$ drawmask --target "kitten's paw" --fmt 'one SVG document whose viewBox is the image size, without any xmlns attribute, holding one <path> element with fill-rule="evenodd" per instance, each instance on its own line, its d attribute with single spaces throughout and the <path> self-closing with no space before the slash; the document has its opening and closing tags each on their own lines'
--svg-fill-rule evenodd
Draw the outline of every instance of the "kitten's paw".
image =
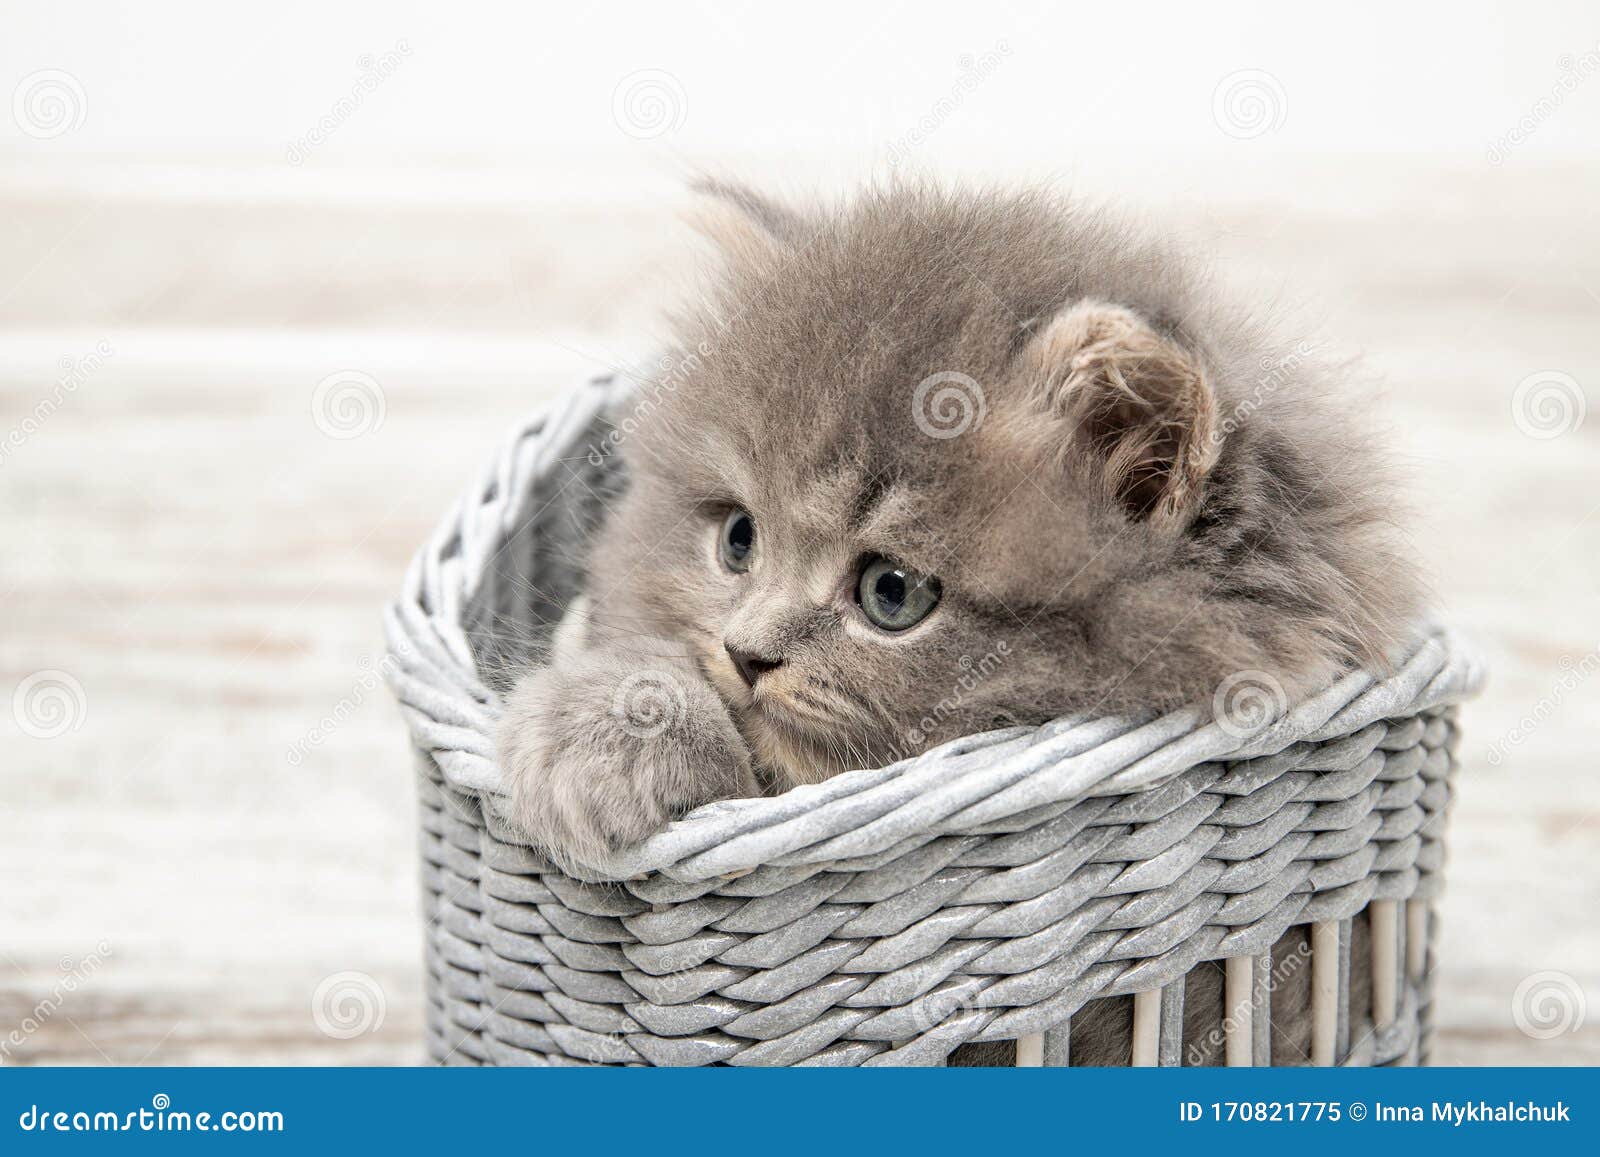
<svg viewBox="0 0 1600 1157">
<path fill-rule="evenodd" d="M 713 800 L 760 795 L 747 749 L 718 697 L 704 682 L 676 665 L 642 665 L 599 655 L 585 655 L 523 677 L 508 700 L 499 736 L 499 756 L 516 821 L 535 844 L 562 864 L 596 864 L 610 854 L 644 840 L 674 818 Z"/>
</svg>

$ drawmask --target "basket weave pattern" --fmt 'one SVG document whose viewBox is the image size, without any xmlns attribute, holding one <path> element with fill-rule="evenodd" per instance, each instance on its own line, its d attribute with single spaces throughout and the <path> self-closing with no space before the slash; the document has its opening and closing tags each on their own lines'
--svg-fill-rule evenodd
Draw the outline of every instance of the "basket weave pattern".
<svg viewBox="0 0 1600 1157">
<path fill-rule="evenodd" d="M 1349 988 L 1349 920 L 1375 901 L 1420 912 L 1438 890 L 1456 730 L 1453 705 L 1477 688 L 1481 672 L 1451 635 L 1431 631 L 1391 678 L 1351 675 L 1264 728 L 1242 737 L 1189 710 L 1151 719 L 1071 719 L 966 738 L 886 768 L 857 771 L 771 799 L 728 801 L 701 809 L 578 880 L 523 845 L 504 819 L 492 739 L 499 700 L 485 658 L 507 634 L 521 637 L 549 625 L 581 579 L 571 560 L 615 488 L 614 457 L 594 452 L 620 388 L 602 380 L 519 433 L 419 556 L 388 619 L 392 680 L 418 749 L 430 994 L 429 1051 L 447 1063 L 745 1064 L 941 1064 L 959 1045 L 1043 1035 L 1047 1063 L 1065 1060 L 1069 1018 L 1091 1000 L 1127 994 L 1160 994 L 1160 1063 L 1180 1063 L 1183 977 L 1201 961 L 1251 957 L 1256 963 L 1251 1059 L 1267 1064 L 1270 949 L 1292 925 L 1314 924 L 1339 932 L 1341 990 Z M 1341 996 L 1336 1060 L 1387 1064 L 1425 1056 L 1429 997 L 1421 921 L 1401 922 L 1395 1016 L 1377 1030 Z"/>
</svg>

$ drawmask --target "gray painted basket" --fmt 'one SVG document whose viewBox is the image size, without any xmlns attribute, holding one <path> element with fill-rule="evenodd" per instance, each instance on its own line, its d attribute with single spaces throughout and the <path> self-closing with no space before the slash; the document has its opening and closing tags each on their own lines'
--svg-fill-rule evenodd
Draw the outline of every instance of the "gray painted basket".
<svg viewBox="0 0 1600 1157">
<path fill-rule="evenodd" d="M 572 561 L 618 483 L 605 435 L 625 387 L 601 379 L 518 433 L 419 554 L 387 619 L 390 677 L 416 745 L 421 803 L 430 1055 L 446 1064 L 942 1064 L 962 1045 L 1013 1040 L 1016 1064 L 1068 1064 L 1072 1019 L 1088 1002 L 1128 996 L 1133 1064 L 1183 1063 L 1185 975 L 1204 962 L 1223 962 L 1227 1064 L 1284 1063 L 1271 1055 L 1272 948 L 1290 929 L 1308 925 L 1313 1063 L 1415 1063 L 1427 1056 L 1433 923 L 1456 733 L 1453 705 L 1477 690 L 1480 669 L 1450 633 L 1431 629 L 1401 670 L 1384 680 L 1353 674 L 1250 734 L 1223 729 L 1194 709 L 1148 719 L 1069 719 L 970 737 L 885 768 L 855 771 L 774 798 L 730 801 L 701 808 L 584 880 L 568 876 L 521 842 L 504 820 L 492 739 L 508 639 L 531 639 L 555 621 L 582 578 Z M 1352 1007 L 1351 969 L 1371 966 L 1371 1007 Z M 1370 960 L 1351 960 L 1352 922 L 1360 914 L 1370 938 Z"/>
</svg>

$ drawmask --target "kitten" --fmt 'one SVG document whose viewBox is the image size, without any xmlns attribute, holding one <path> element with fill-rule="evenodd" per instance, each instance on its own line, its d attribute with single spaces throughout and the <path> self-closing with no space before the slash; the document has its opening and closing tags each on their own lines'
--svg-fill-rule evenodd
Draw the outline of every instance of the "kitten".
<svg viewBox="0 0 1600 1157">
<path fill-rule="evenodd" d="M 568 615 L 544 667 L 526 672 L 508 697 L 499 747 L 517 820 L 559 862 L 592 865 L 700 804 L 820 780 L 850 768 L 879 766 L 964 734 L 1081 711 L 1105 714 L 1211 703 L 1222 681 L 1244 672 L 1292 699 L 1354 665 L 1380 666 L 1404 637 L 1418 602 L 1418 580 L 1391 534 L 1391 497 L 1372 441 L 1311 351 L 1281 341 L 1220 298 L 1187 259 L 1098 212 L 1040 193 L 967 192 L 905 186 L 866 190 L 848 205 L 799 213 L 739 188 L 709 184 L 726 213 L 713 230 L 723 256 L 698 302 L 677 320 L 670 375 L 644 387 L 620 445 L 630 481 L 593 542 L 586 604 Z"/>
</svg>

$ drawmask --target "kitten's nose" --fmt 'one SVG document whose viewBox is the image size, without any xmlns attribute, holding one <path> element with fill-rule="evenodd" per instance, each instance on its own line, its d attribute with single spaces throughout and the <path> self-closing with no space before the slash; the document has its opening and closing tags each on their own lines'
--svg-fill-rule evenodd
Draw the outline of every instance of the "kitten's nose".
<svg viewBox="0 0 1600 1157">
<path fill-rule="evenodd" d="M 725 648 L 736 668 L 747 686 L 753 687 L 760 676 L 781 666 L 781 660 L 770 660 L 745 651 L 740 650 L 725 642 Z"/>
</svg>

